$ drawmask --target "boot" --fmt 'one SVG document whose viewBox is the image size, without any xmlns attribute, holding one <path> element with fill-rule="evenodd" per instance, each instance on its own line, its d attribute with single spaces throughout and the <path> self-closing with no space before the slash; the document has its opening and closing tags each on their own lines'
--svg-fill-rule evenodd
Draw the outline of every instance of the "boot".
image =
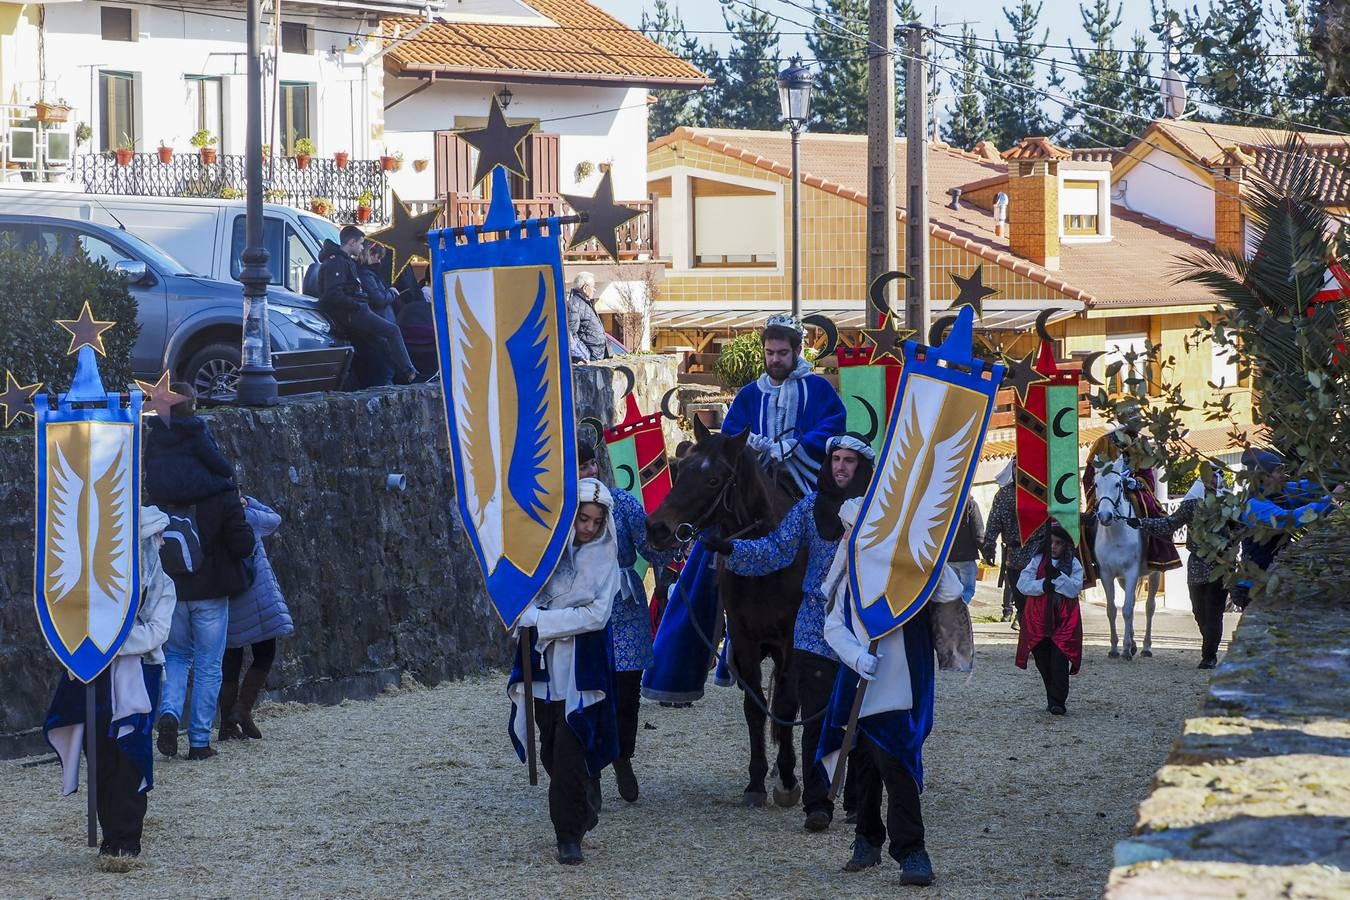
<svg viewBox="0 0 1350 900">
<path fill-rule="evenodd" d="M 230 740 L 241 740 L 245 737 L 238 724 L 232 721 L 230 715 L 236 702 L 239 688 L 236 681 L 222 681 L 218 703 L 220 718 L 218 741 L 223 742 Z"/>
<path fill-rule="evenodd" d="M 229 717 L 230 721 L 239 727 L 247 737 L 259 740 L 262 736 L 252 716 L 252 711 L 258 696 L 265 684 L 268 673 L 251 667 L 245 673 L 237 698 Z"/>
<path fill-rule="evenodd" d="M 630 803 L 636 802 L 639 797 L 639 785 L 632 767 L 631 760 L 620 757 L 613 762 L 613 767 L 618 788 L 621 798 Z"/>
</svg>

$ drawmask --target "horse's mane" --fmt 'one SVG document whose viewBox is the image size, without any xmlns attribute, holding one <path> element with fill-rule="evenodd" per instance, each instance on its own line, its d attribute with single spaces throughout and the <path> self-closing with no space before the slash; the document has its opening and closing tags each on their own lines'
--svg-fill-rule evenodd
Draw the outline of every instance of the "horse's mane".
<svg viewBox="0 0 1350 900">
<path fill-rule="evenodd" d="M 757 536 L 766 534 L 777 526 L 786 513 L 789 498 L 782 488 L 768 478 L 758 463 L 754 451 L 746 444 L 733 462 L 737 488 L 730 497 L 732 514 L 734 518 L 732 533 L 756 522 L 760 523 L 750 533 Z"/>
</svg>

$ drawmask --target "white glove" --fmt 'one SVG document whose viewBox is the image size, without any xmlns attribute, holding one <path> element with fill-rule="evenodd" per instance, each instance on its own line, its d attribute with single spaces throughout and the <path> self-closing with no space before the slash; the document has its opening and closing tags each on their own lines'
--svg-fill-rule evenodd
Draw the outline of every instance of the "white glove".
<svg viewBox="0 0 1350 900">
<path fill-rule="evenodd" d="M 748 443 L 752 450 L 761 453 L 767 450 L 771 445 L 769 439 L 762 435 L 753 433 L 749 436 Z"/>
<path fill-rule="evenodd" d="M 526 608 L 517 621 L 518 628 L 526 628 L 536 626 L 539 615 L 539 609 L 532 604 Z"/>
<path fill-rule="evenodd" d="M 791 456 L 795 450 L 797 443 L 794 439 L 787 441 L 773 443 L 769 449 L 769 454 L 774 460 L 781 461 Z"/>
<path fill-rule="evenodd" d="M 877 673 L 879 662 L 879 657 L 868 652 L 862 652 L 857 659 L 857 670 L 859 675 L 865 680 L 870 681 Z"/>
<path fill-rule="evenodd" d="M 1127 489 L 1132 491 L 1139 489 L 1139 481 L 1133 476 L 1127 476 L 1124 480 L 1124 484 Z"/>
<path fill-rule="evenodd" d="M 839 509 L 839 515 L 842 523 L 848 528 L 852 528 L 856 522 L 862 503 L 862 498 L 851 498 L 842 502 Z"/>
</svg>

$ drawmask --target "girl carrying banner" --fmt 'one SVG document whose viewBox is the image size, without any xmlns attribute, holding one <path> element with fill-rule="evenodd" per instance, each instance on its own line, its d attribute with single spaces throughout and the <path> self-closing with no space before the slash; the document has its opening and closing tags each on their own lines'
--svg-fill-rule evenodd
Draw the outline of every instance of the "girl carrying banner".
<svg viewBox="0 0 1350 900">
<path fill-rule="evenodd" d="M 1054 715 L 1065 715 L 1070 675 L 1078 672 L 1081 663 L 1083 635 L 1078 596 L 1083 587 L 1084 569 L 1076 554 L 1071 535 L 1053 518 L 1041 553 L 1035 554 L 1021 571 L 1016 588 L 1025 598 L 1022 629 L 1019 633 L 1016 661 L 1018 668 L 1026 669 L 1028 656 L 1032 656 L 1045 684 L 1048 711 Z"/>
</svg>

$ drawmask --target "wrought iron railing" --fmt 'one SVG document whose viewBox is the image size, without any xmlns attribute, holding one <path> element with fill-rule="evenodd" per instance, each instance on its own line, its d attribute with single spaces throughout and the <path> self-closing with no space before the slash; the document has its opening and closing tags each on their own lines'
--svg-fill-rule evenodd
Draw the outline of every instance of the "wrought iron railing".
<svg viewBox="0 0 1350 900">
<path fill-rule="evenodd" d="M 617 231 L 619 259 L 627 261 L 657 259 L 657 238 L 653 215 L 654 203 L 650 200 L 636 201 L 621 201 L 623 205 L 639 210 L 642 214 L 626 223 Z M 440 207 L 440 213 L 435 221 L 435 227 L 453 227 L 483 223 L 490 201 L 452 193 L 441 201 L 427 200 L 409 202 L 413 213 L 425 212 L 435 207 Z M 515 213 L 519 219 L 570 215 L 574 212 L 567 203 L 559 198 L 514 200 Z M 598 260 L 606 256 L 593 239 L 573 249 L 565 251 L 564 258 L 570 260 Z M 577 228 L 576 224 L 563 225 L 563 232 L 569 241 Z"/>
<path fill-rule="evenodd" d="M 247 185 L 244 155 L 217 155 L 213 163 L 207 165 L 197 153 L 178 153 L 163 163 L 157 153 L 135 153 L 124 166 L 114 155 L 90 154 L 76 156 L 71 165 L 71 181 L 82 185 L 89 193 L 144 196 L 243 199 Z M 328 201 L 330 207 L 325 215 L 338 222 L 357 222 L 358 198 L 367 193 L 372 196 L 370 222 L 387 223 L 387 176 L 378 160 L 351 160 L 341 169 L 333 159 L 311 158 L 307 168 L 301 169 L 294 158 L 284 157 L 265 162 L 263 183 L 265 201 L 315 211 L 315 201 Z"/>
</svg>

